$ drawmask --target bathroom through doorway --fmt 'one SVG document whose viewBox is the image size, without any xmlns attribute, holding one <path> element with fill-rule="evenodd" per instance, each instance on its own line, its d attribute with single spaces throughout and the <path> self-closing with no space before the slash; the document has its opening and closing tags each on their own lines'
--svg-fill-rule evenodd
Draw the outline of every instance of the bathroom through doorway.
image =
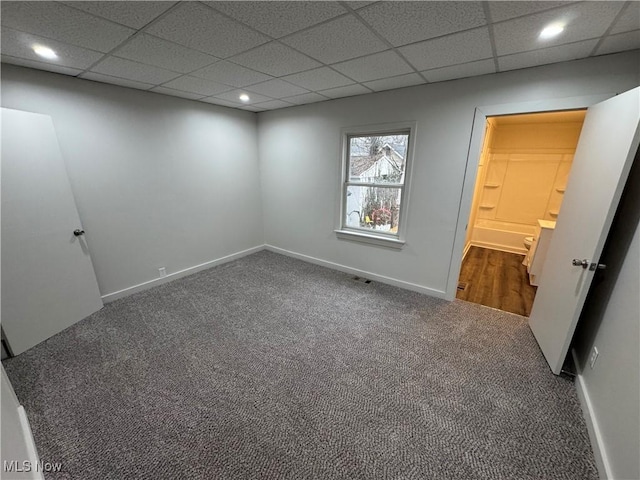
<svg viewBox="0 0 640 480">
<path fill-rule="evenodd" d="M 486 131 L 479 161 L 470 215 L 467 226 L 463 258 L 456 295 L 458 299 L 480 304 L 529 317 L 537 288 L 542 280 L 542 269 L 547 248 L 552 238 L 586 111 L 578 110 L 487 117 Z"/>
</svg>

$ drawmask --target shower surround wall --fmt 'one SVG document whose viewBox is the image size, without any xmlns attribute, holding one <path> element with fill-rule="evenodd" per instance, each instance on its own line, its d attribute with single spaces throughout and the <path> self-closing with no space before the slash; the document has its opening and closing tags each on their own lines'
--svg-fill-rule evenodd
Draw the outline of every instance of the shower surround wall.
<svg viewBox="0 0 640 480">
<path fill-rule="evenodd" d="M 524 238 L 534 234 L 538 219 L 555 221 L 558 216 L 585 112 L 558 112 L 549 114 L 527 115 L 515 117 L 498 117 L 490 119 L 479 166 L 466 248 L 472 245 L 521 254 L 526 253 Z"/>
</svg>

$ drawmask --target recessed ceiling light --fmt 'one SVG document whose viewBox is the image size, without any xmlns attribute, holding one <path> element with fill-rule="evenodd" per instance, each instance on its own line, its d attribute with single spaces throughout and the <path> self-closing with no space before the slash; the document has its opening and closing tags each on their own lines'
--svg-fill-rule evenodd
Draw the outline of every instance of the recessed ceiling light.
<svg viewBox="0 0 640 480">
<path fill-rule="evenodd" d="M 564 24 L 559 23 L 555 23 L 547 26 L 540 32 L 539 38 L 544 39 L 549 39 L 554 37 L 560 34 L 564 29 Z"/>
<path fill-rule="evenodd" d="M 50 48 L 45 46 L 40 45 L 37 45 L 33 46 L 33 51 L 38 55 L 44 58 L 49 59 L 57 59 L 58 57 L 56 53 Z"/>
<path fill-rule="evenodd" d="M 239 99 L 243 102 L 248 102 L 250 99 L 249 95 L 245 94 L 241 94 L 239 97 Z"/>
</svg>

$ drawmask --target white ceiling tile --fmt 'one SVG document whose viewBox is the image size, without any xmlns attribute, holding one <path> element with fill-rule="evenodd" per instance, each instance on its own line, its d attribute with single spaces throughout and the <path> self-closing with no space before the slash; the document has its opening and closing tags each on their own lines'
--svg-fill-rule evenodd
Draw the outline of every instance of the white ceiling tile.
<svg viewBox="0 0 640 480">
<path fill-rule="evenodd" d="M 246 68 L 227 61 L 221 61 L 214 64 L 193 72 L 191 75 L 203 78 L 238 87 L 242 87 L 271 79 L 272 77 L 268 75 L 252 70 Z"/>
<path fill-rule="evenodd" d="M 581 2 L 565 7 L 501 23 L 494 25 L 494 37 L 498 56 L 538 49 L 568 43 L 595 38 L 603 35 L 623 6 L 623 2 Z M 539 35 L 542 29 L 549 24 L 558 22 L 566 24 L 564 31 L 555 38 L 543 40 L 539 39 Z"/>
<path fill-rule="evenodd" d="M 352 15 L 348 15 L 310 29 L 285 38 L 283 42 L 325 63 L 333 63 L 385 50 L 389 47 L 377 37 L 363 24 Z"/>
<path fill-rule="evenodd" d="M 488 29 L 484 27 L 482 28 L 455 34 L 403 47 L 399 49 L 408 61 L 420 71 L 485 59 L 492 57 L 492 52 Z"/>
<path fill-rule="evenodd" d="M 597 43 L 596 39 L 566 45 L 556 46 L 538 50 L 498 57 L 498 63 L 500 71 L 504 71 L 530 67 L 572 60 L 587 57 L 593 49 Z"/>
<path fill-rule="evenodd" d="M 183 2 L 181 6 L 175 9 L 147 29 L 149 33 L 204 52 L 222 58 L 244 51 L 268 41 L 267 37 L 232 20 L 197 2 Z"/>
<path fill-rule="evenodd" d="M 90 80 L 102 83 L 106 83 L 131 88 L 146 90 L 150 89 L 153 85 L 147 83 L 134 81 L 122 78 L 90 72 L 83 73 L 83 74 L 79 77 L 86 80 Z"/>
<path fill-rule="evenodd" d="M 622 14 L 617 20 L 609 34 L 623 33 L 624 32 L 640 29 L 640 6 L 637 1 L 635 2 L 629 2 Z"/>
<path fill-rule="evenodd" d="M 188 73 L 194 70 L 210 64 L 218 60 L 217 58 L 192 49 L 146 34 L 140 34 L 121 47 L 112 55 L 124 58 L 182 73 Z"/>
<path fill-rule="evenodd" d="M 372 93 L 369 89 L 361 85 L 356 84 L 352 85 L 341 87 L 325 90 L 318 92 L 319 93 L 330 98 L 338 98 L 358 95 Z"/>
<path fill-rule="evenodd" d="M 413 70 L 398 54 L 391 50 L 333 65 L 335 69 L 359 82 L 375 80 L 383 78 L 396 76 L 413 72 Z"/>
<path fill-rule="evenodd" d="M 183 91 L 165 87 L 163 85 L 158 87 L 153 87 L 150 91 L 161 94 L 183 98 L 190 99 L 194 100 L 203 98 L 203 95 Z"/>
<path fill-rule="evenodd" d="M 63 3 L 118 23 L 137 29 L 142 28 L 173 5 L 173 2 L 163 1 L 123 1 L 119 2 L 113 1 L 69 1 Z"/>
<path fill-rule="evenodd" d="M 236 89 L 231 91 L 216 95 L 214 96 L 218 99 L 241 104 L 248 105 L 272 100 L 271 98 L 255 93 L 240 89 Z M 239 100 L 239 95 L 246 94 L 250 96 L 250 100 L 244 103 Z"/>
<path fill-rule="evenodd" d="M 276 42 L 272 42 L 247 52 L 236 56 L 229 59 L 233 62 L 264 73 L 275 76 L 281 76 L 314 68 L 320 66 L 321 64 L 298 52 L 286 46 Z"/>
<path fill-rule="evenodd" d="M 184 76 L 161 85 L 162 86 L 175 89 L 207 96 L 216 95 L 232 89 L 231 87 L 209 80 L 188 76 Z"/>
<path fill-rule="evenodd" d="M 275 79 L 247 87 L 247 89 L 253 92 L 273 98 L 280 98 L 302 94 L 308 92 L 307 90 L 301 87 L 291 84 L 279 79 Z"/>
<path fill-rule="evenodd" d="M 311 92 L 313 93 L 309 93 L 290 97 L 283 98 L 282 100 L 289 102 L 293 104 L 298 105 L 313 103 L 329 99 L 317 93 Z"/>
<path fill-rule="evenodd" d="M 487 22 L 481 2 L 473 1 L 415 1 L 411 2 L 404 2 L 400 9 L 397 2 L 381 2 L 361 10 L 357 13 L 378 32 L 395 46 L 399 46 L 485 25 Z"/>
<path fill-rule="evenodd" d="M 180 75 L 177 73 L 151 66 L 115 57 L 108 57 L 97 65 L 91 69 L 91 71 L 117 77 L 145 83 L 155 84 L 164 83 Z"/>
<path fill-rule="evenodd" d="M 320 68 L 287 76 L 282 78 L 287 81 L 313 91 L 326 89 L 353 84 L 353 80 L 347 78 L 341 74 L 327 67 L 322 67 Z"/>
<path fill-rule="evenodd" d="M 634 30 L 636 31 L 627 32 L 619 34 L 607 36 L 601 45 L 597 49 L 596 54 L 601 55 L 635 49 L 640 49 L 640 30 Z M 640 64 L 640 54 L 637 59 Z"/>
<path fill-rule="evenodd" d="M 53 72 L 67 75 L 76 76 L 82 72 L 82 70 L 66 67 L 59 65 L 46 63 L 19 58 L 2 54 L 1 58 L 1 62 L 7 64 L 11 64 L 25 67 Z"/>
<path fill-rule="evenodd" d="M 285 102 L 281 100 L 271 100 L 271 101 L 258 104 L 258 105 L 255 106 L 266 110 L 270 110 L 274 109 L 290 107 L 294 105 L 287 102 Z"/>
<path fill-rule="evenodd" d="M 17 57 L 44 64 L 56 65 L 62 67 L 69 67 L 83 70 L 89 67 L 103 57 L 102 53 L 63 43 L 47 39 L 34 35 L 18 31 L 7 27 L 2 27 L 1 38 L 2 53 L 13 57 Z M 47 60 L 37 55 L 33 50 L 33 46 L 38 44 L 47 46 L 56 52 L 58 58 L 54 60 Z"/>
<path fill-rule="evenodd" d="M 396 77 L 386 78 L 364 83 L 365 86 L 375 91 L 381 91 L 406 87 L 413 86 L 425 83 L 424 79 L 414 72 L 410 74 L 402 75 Z"/>
<path fill-rule="evenodd" d="M 42 36 L 65 43 L 103 52 L 108 52 L 134 33 L 132 29 L 106 21 L 59 3 L 41 1 L 43 2 L 2 2 L 2 26 Z"/>
<path fill-rule="evenodd" d="M 338 2 L 314 1 L 295 2 L 289 1 L 226 1 L 220 2 L 214 1 L 206 3 L 234 18 L 266 34 L 276 38 L 289 34 L 345 13 L 345 9 Z"/>
<path fill-rule="evenodd" d="M 500 1 L 492 1 L 488 2 L 492 21 L 497 22 L 509 19 L 531 14 L 567 5 L 575 2 L 575 0 L 567 1 L 523 1 L 519 0 L 513 1 Z"/>
<path fill-rule="evenodd" d="M 207 103 L 236 108 L 242 107 L 243 105 L 241 103 L 228 101 L 215 97 L 208 97 L 200 99 L 200 101 Z"/>
<path fill-rule="evenodd" d="M 458 78 L 462 78 L 481 75 L 493 73 L 496 71 L 495 64 L 493 59 L 488 59 L 479 61 L 430 70 L 421 72 L 426 79 L 430 82 L 439 82 Z"/>
<path fill-rule="evenodd" d="M 377 2 L 373 1 L 346 1 L 345 4 L 354 9 L 359 9 Z"/>
</svg>

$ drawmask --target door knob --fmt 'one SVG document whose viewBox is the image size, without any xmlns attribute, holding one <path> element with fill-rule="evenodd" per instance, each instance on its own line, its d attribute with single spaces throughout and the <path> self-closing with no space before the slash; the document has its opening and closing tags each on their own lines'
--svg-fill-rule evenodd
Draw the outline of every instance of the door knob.
<svg viewBox="0 0 640 480">
<path fill-rule="evenodd" d="M 572 261 L 572 265 L 575 266 L 580 266 L 584 269 L 586 269 L 588 268 L 590 264 L 588 260 L 586 259 L 581 260 L 579 259 L 573 259 Z"/>
<path fill-rule="evenodd" d="M 81 236 L 85 234 L 85 231 L 82 229 L 77 229 L 73 231 L 73 233 L 76 237 Z"/>
</svg>

